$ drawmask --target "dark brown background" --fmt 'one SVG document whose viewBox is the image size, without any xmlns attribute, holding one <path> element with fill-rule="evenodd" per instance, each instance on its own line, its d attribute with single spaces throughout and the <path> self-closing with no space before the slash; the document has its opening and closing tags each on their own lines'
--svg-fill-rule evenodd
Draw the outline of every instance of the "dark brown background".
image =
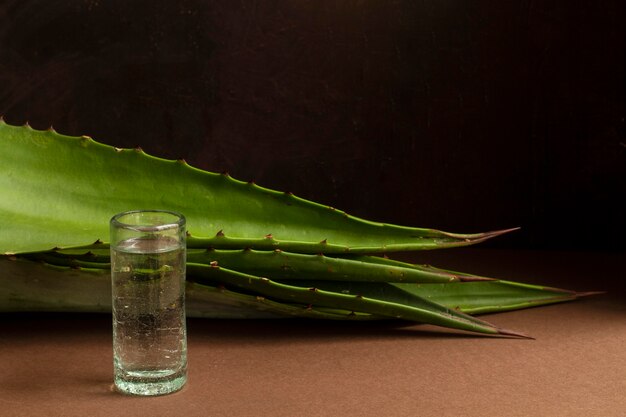
<svg viewBox="0 0 626 417">
<path fill-rule="evenodd" d="M 521 226 L 523 231 L 492 243 L 496 247 L 624 249 L 625 210 L 618 199 L 626 194 L 626 141 L 624 137 L 624 2 L 520 1 L 343 1 L 339 0 L 225 1 L 190 0 L 92 1 L 0 0 L 0 112 L 9 123 L 55 128 L 64 134 L 85 134 L 115 146 L 141 146 L 149 153 L 170 158 L 184 157 L 193 165 L 213 171 L 228 171 L 235 177 L 316 200 L 373 220 L 467 232 Z"/>
</svg>

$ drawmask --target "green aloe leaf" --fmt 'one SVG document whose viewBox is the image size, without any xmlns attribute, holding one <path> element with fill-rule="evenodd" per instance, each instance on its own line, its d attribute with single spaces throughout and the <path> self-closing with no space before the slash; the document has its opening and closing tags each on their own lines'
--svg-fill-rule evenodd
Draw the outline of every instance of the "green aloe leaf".
<svg viewBox="0 0 626 417">
<path fill-rule="evenodd" d="M 430 299 L 447 306 L 471 314 L 479 314 L 501 312 L 574 300 L 586 296 L 596 294 L 596 292 L 576 292 L 558 288 L 526 284 L 502 280 L 493 280 L 489 281 L 455 282 L 436 285 L 428 284 L 416 284 L 394 283 L 389 284 L 409 294 L 413 294 Z"/>
<path fill-rule="evenodd" d="M 0 257 L 0 311 L 65 311 L 110 312 L 110 270 L 106 268 L 69 267 L 11 257 Z M 316 287 L 339 293 L 350 294 L 361 294 L 397 302 L 398 298 L 389 298 L 391 294 L 400 294 L 399 289 L 406 293 L 401 295 L 406 303 L 412 299 L 406 292 L 414 294 L 450 308 L 473 314 L 505 311 L 572 300 L 593 293 L 579 293 L 566 290 L 497 280 L 440 284 L 399 284 L 371 283 L 293 280 L 288 284 L 305 288 Z M 194 317 L 265 317 L 260 311 L 272 312 L 268 317 L 291 315 L 310 317 L 314 314 L 300 306 L 289 309 L 287 315 L 280 302 L 274 305 L 278 310 L 269 308 L 258 299 L 252 296 L 222 289 L 218 290 L 196 282 L 198 278 L 190 271 L 188 275 L 188 288 L 194 288 L 193 294 L 188 292 L 188 313 Z M 340 314 L 323 318 L 356 318 L 344 309 Z M 266 305 L 272 301 L 265 298 Z M 364 319 L 369 317 L 355 317 Z"/>
<path fill-rule="evenodd" d="M 405 264 L 389 265 L 366 262 L 367 256 L 359 259 L 337 258 L 330 256 L 293 253 L 279 250 L 269 251 L 261 251 L 248 249 L 238 250 L 205 250 L 189 249 L 187 253 L 187 262 L 209 264 L 216 261 L 222 266 L 242 272 L 269 277 L 276 280 L 291 279 L 335 280 L 344 281 L 443 283 L 461 280 L 486 280 L 481 277 L 467 277 L 441 270 L 437 271 L 417 265 Z M 110 268 L 109 249 L 96 249 L 87 251 L 83 249 L 68 249 L 37 253 L 26 256 L 32 259 L 40 259 L 52 264 L 93 268 Z"/>
<path fill-rule="evenodd" d="M 208 282 L 232 286 L 285 302 L 293 302 L 315 306 L 339 308 L 351 311 L 373 314 L 389 318 L 410 320 L 423 323 L 473 332 L 496 335 L 508 335 L 522 337 L 528 337 L 520 333 L 500 328 L 454 309 L 451 309 L 413 294 L 411 304 L 406 304 L 375 298 L 368 297 L 358 294 L 349 294 L 325 290 L 314 287 L 307 288 L 283 283 L 260 277 L 231 270 L 221 267 L 216 264 L 210 265 L 187 263 L 187 270 L 189 274 L 208 280 Z"/>
<path fill-rule="evenodd" d="M 454 282 L 439 284 L 407 283 L 374 283 L 368 282 L 288 280 L 284 283 L 305 288 L 312 286 L 325 290 L 345 294 L 360 295 L 405 305 L 423 305 L 424 299 L 434 302 L 447 308 L 470 314 L 481 314 L 507 311 L 574 300 L 594 293 L 579 293 L 563 289 L 525 284 L 501 280 Z"/>
<path fill-rule="evenodd" d="M 315 255 L 304 255 L 281 252 L 262 252 L 246 250 L 231 251 L 215 250 L 208 251 L 191 249 L 188 255 L 188 261 L 208 265 L 215 262 L 224 267 L 246 273 L 268 277 L 294 286 L 313 287 L 346 294 L 358 294 L 403 304 L 412 304 L 414 295 L 466 313 L 475 314 L 506 311 L 573 300 L 593 293 L 571 291 L 563 289 L 499 280 L 422 265 L 416 265 L 372 256 L 358 257 L 359 261 Z M 30 259 L 42 261 L 52 265 L 91 269 L 96 268 L 108 270 L 110 266 L 109 250 L 94 250 L 87 252 L 75 249 L 25 255 Z M 422 275 L 422 270 L 442 275 Z M 194 276 L 190 274 L 187 280 L 195 280 Z M 366 265 L 383 268 L 369 269 Z M 411 272 L 419 272 L 414 277 Z"/>
<path fill-rule="evenodd" d="M 191 235 L 188 241 L 189 247 L 284 249 L 297 252 L 330 253 L 430 249 L 474 244 L 506 231 L 472 234 L 454 234 L 431 229 L 396 226 L 362 220 L 335 209 L 299 198 L 291 194 L 274 191 L 233 179 L 227 175 L 211 173 L 190 167 L 183 161 L 169 161 L 147 155 L 139 149 L 119 149 L 96 142 L 88 137 L 68 137 L 52 131 L 37 131 L 27 127 L 13 127 L 0 120 L 0 253 L 10 254 L 41 251 L 59 247 L 87 246 L 108 240 L 108 220 L 114 214 L 125 210 L 145 208 L 173 210 L 185 214 Z"/>
</svg>

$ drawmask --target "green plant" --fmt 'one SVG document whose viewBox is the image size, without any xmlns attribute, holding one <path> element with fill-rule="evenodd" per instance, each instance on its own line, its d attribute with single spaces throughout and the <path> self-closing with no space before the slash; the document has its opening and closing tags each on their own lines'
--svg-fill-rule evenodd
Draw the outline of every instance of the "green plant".
<svg viewBox="0 0 626 417">
<path fill-rule="evenodd" d="M 109 218 L 115 213 L 136 208 L 166 209 L 184 213 L 188 223 L 188 310 L 190 315 L 220 317 L 294 316 L 359 320 L 399 318 L 487 334 L 521 335 L 498 327 L 467 314 L 500 311 L 574 299 L 581 295 L 570 291 L 520 284 L 390 260 L 366 254 L 454 247 L 474 244 L 509 231 L 472 234 L 458 234 L 429 229 L 382 224 L 356 218 L 333 208 L 231 178 L 226 174 L 215 174 L 191 167 L 183 160 L 169 161 L 147 155 L 140 149 L 121 149 L 101 144 L 87 137 L 71 137 L 30 128 L 10 126 L 0 119 L 0 261 L 0 310 L 107 311 L 110 307 L 108 296 L 109 257 L 107 241 Z"/>
</svg>

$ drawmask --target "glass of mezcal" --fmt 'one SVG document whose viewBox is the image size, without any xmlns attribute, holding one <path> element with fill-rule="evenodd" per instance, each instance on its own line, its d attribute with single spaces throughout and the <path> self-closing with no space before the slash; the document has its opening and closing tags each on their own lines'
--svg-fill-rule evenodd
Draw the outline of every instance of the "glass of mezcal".
<svg viewBox="0 0 626 417">
<path fill-rule="evenodd" d="M 162 395 L 177 391 L 183 387 L 187 378 L 187 355 L 185 305 L 185 273 L 186 265 L 185 218 L 181 214 L 159 210 L 137 210 L 117 214 L 110 220 L 110 239 L 112 282 L 114 376 L 115 387 L 123 393 L 139 395 Z"/>
</svg>

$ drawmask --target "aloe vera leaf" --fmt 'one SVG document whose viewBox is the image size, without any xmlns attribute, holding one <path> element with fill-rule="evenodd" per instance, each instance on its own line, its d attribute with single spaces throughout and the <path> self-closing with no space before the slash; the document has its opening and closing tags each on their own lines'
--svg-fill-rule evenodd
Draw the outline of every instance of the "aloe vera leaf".
<svg viewBox="0 0 626 417">
<path fill-rule="evenodd" d="M 53 257 L 47 259 L 54 264 L 43 261 L 34 262 L 18 257 L 12 257 L 13 261 L 6 257 L 0 257 L 0 311 L 110 311 L 110 271 L 107 264 L 98 263 L 98 269 L 83 267 L 57 262 L 69 260 Z M 297 286 L 326 288 L 339 292 L 370 294 L 378 298 L 384 298 L 391 286 L 420 296 L 452 309 L 459 309 L 466 313 L 475 314 L 506 311 L 571 300 L 594 293 L 580 293 L 559 289 L 498 280 L 479 282 L 457 282 L 446 284 L 400 284 L 312 281 L 299 280 L 289 283 Z M 241 294 L 224 289 L 208 288 L 198 295 L 198 288 L 207 286 L 193 282 L 197 279 L 192 273 L 188 273 L 188 288 L 194 288 L 194 294 L 188 294 L 188 316 L 193 317 L 234 318 L 262 318 L 263 305 L 275 302 L 267 299 L 261 300 L 249 295 Z M 346 310 L 334 310 L 316 306 L 312 309 L 302 305 L 293 306 L 283 303 L 274 303 L 271 314 L 267 309 L 267 317 L 290 316 L 338 319 L 356 319 L 369 320 L 382 318 L 376 315 L 352 314 Z M 338 314 L 323 316 L 318 313 L 332 312 Z"/>
<path fill-rule="evenodd" d="M 395 282 L 403 282 L 440 283 L 458 281 L 492 281 L 497 279 L 468 273 L 439 268 L 429 265 L 414 264 L 377 256 L 357 255 L 324 256 L 294 253 L 276 250 L 270 252 L 245 249 L 241 250 L 189 249 L 187 259 L 191 262 L 208 263 L 215 261 L 228 268 L 238 269 L 232 266 L 244 266 L 240 271 L 254 274 L 265 273 L 271 274 L 272 269 L 281 268 L 282 272 L 271 277 L 286 279 L 326 279 L 344 281 L 352 281 L 348 277 L 354 277 L 354 281 Z M 28 256 L 35 258 L 54 256 L 75 260 L 58 261 L 63 265 L 92 266 L 91 262 L 105 263 L 109 267 L 110 257 L 109 249 L 61 249 L 52 251 L 36 253 Z M 324 272 L 333 272 L 323 277 Z M 307 261 L 314 261 L 311 266 Z M 271 262 L 264 262 L 267 258 Z M 358 268 L 352 269 L 355 264 Z"/>
<path fill-rule="evenodd" d="M 183 161 L 170 161 L 146 155 L 141 149 L 119 149 L 99 143 L 88 137 L 71 137 L 58 134 L 52 130 L 36 131 L 29 127 L 10 126 L 0 119 L 0 253 L 9 254 L 41 251 L 59 247 L 91 246 L 94 241 L 106 241 L 108 236 L 108 220 L 113 214 L 130 209 L 149 207 L 182 212 L 188 218 L 189 246 L 273 248 L 317 253 L 340 252 L 411 250 L 470 245 L 505 232 L 457 234 L 430 229 L 399 226 L 372 222 L 354 217 L 333 208 L 302 199 L 291 194 L 278 192 L 233 179 L 227 175 L 211 173 L 191 167 Z"/>
<path fill-rule="evenodd" d="M 81 268 L 51 265 L 44 262 L 34 262 L 19 258 L 0 257 L 0 312 L 38 311 L 43 312 L 90 312 L 111 313 L 111 281 L 110 270 L 104 269 Z M 225 289 L 188 281 L 186 285 L 186 309 L 188 317 L 227 318 L 265 318 L 298 317 L 339 320 L 370 320 L 378 318 L 368 314 L 354 314 L 353 312 L 339 309 L 318 309 L 306 305 L 286 304 L 260 297 L 239 293 Z"/>
<path fill-rule="evenodd" d="M 597 294 L 593 292 L 577 292 L 556 288 L 526 284 L 502 280 L 495 280 L 491 281 L 458 282 L 435 285 L 429 284 L 415 284 L 395 283 L 389 284 L 406 292 L 430 299 L 454 309 L 458 309 L 469 314 L 479 314 L 501 312 L 574 300 L 588 295 Z"/>
<path fill-rule="evenodd" d="M 268 279 L 227 269 L 214 264 L 209 266 L 203 264 L 187 263 L 187 272 L 197 277 L 202 277 L 212 283 L 233 286 L 260 294 L 273 299 L 317 306 L 338 308 L 372 314 L 392 318 L 410 320 L 450 328 L 485 334 L 529 337 L 520 333 L 500 328 L 484 321 L 457 311 L 440 306 L 425 299 L 420 307 L 406 305 L 360 296 L 327 291 L 316 288 L 307 288 L 285 284 Z"/>
<path fill-rule="evenodd" d="M 514 282 L 497 280 L 485 281 L 455 282 L 439 284 L 397 283 L 379 283 L 347 281 L 323 281 L 289 280 L 284 282 L 290 285 L 305 287 L 316 286 L 321 289 L 347 294 L 359 294 L 363 296 L 380 299 L 406 305 L 421 304 L 423 299 L 431 301 L 451 309 L 458 310 L 468 314 L 480 314 L 507 311 L 574 300 L 593 293 L 581 293 L 555 288 L 523 284 Z"/>
<path fill-rule="evenodd" d="M 209 264 L 214 261 L 226 268 L 256 275 L 266 276 L 275 280 L 286 279 L 304 279 L 379 282 L 406 282 L 439 283 L 459 280 L 458 275 L 445 272 L 437 272 L 411 265 L 409 269 L 403 266 L 374 264 L 352 259 L 338 258 L 321 254 L 315 255 L 294 253 L 277 250 L 273 251 L 241 250 L 196 250 L 192 249 L 187 251 L 187 262 Z M 91 267 L 109 267 L 110 258 L 107 250 L 96 251 L 63 250 L 29 255 L 27 256 L 60 265 Z"/>
<path fill-rule="evenodd" d="M 296 277 L 292 269 L 286 274 L 271 274 L 272 269 L 255 267 L 238 269 L 238 262 L 220 263 L 221 259 L 214 257 L 205 258 L 207 252 L 200 250 L 190 250 L 188 260 L 207 264 L 212 261 L 217 261 L 221 266 L 247 273 L 260 272 L 270 272 L 267 276 L 279 281 L 302 287 L 316 287 L 342 293 L 365 295 L 390 301 L 410 304 L 412 300 L 410 293 L 425 298 L 452 309 L 458 309 L 466 313 L 475 314 L 506 311 L 573 300 L 594 293 L 583 293 L 543 286 L 525 284 L 502 280 L 496 280 L 458 272 L 452 272 L 457 276 L 463 277 L 464 281 L 430 285 L 392 284 L 393 278 L 388 282 L 366 282 L 357 275 L 349 275 L 354 280 L 348 281 L 345 274 L 329 274 L 327 270 L 320 269 L 318 274 L 313 274 L 309 271 L 300 276 Z M 55 253 L 36 254 L 34 258 L 53 264 L 62 266 L 109 268 L 109 252 L 104 250 L 87 252 L 76 250 L 66 250 Z M 407 267 L 420 267 L 416 265 L 375 257 L 358 257 L 369 262 L 381 261 L 381 265 L 403 265 Z M 99 262 L 88 262 L 81 259 L 98 259 Z M 446 271 L 428 266 L 427 270 Z M 225 252 L 231 255 L 230 251 L 212 251 L 208 253 Z M 187 279 L 195 279 L 191 274 Z M 395 293 L 395 298 L 388 298 Z M 308 262 L 303 268 L 309 267 Z M 327 260 L 332 258 L 322 257 Z"/>
<path fill-rule="evenodd" d="M 222 230 L 212 237 L 203 237 L 189 234 L 187 241 L 188 248 L 204 248 L 235 249 L 248 248 L 262 250 L 274 250 L 278 249 L 287 251 L 312 254 L 320 253 L 329 254 L 364 253 L 390 252 L 414 250 L 425 250 L 440 249 L 472 245 L 517 229 L 517 228 L 508 229 L 470 235 L 464 235 L 438 231 L 431 229 L 426 229 L 411 236 L 408 233 L 401 237 L 400 230 L 407 227 L 379 223 L 367 222 L 344 213 L 346 219 L 363 222 L 364 229 L 368 229 L 372 232 L 380 232 L 380 237 L 376 238 L 372 235 L 362 236 L 363 240 L 358 234 L 351 235 L 349 240 L 338 239 L 343 243 L 330 243 L 328 238 L 318 242 L 300 241 L 277 239 L 270 233 L 261 238 L 249 238 L 227 237 Z M 385 229 L 390 230 L 389 234 L 385 234 Z M 391 239 L 391 234 L 398 235 Z"/>
<path fill-rule="evenodd" d="M 439 268 L 429 265 L 418 265 L 375 256 L 350 256 L 349 258 L 363 262 L 373 264 L 403 267 L 409 269 L 413 268 L 438 273 L 447 273 L 457 277 L 458 281 L 447 283 L 441 286 L 425 284 L 421 285 L 413 285 L 393 284 L 400 288 L 428 298 L 452 308 L 456 308 L 470 314 L 478 314 L 494 312 L 501 312 L 568 301 L 591 295 L 595 295 L 602 292 L 577 292 L 559 288 L 527 284 L 511 281 L 495 279 L 462 272 Z"/>
<path fill-rule="evenodd" d="M 449 282 L 457 278 L 451 274 L 421 270 L 417 268 L 405 268 L 394 266 L 379 265 L 318 254 L 316 255 L 293 253 L 278 250 L 274 251 L 244 250 L 233 251 L 211 250 L 198 253 L 193 251 L 188 254 L 188 262 L 209 264 L 213 261 L 226 268 L 255 275 L 262 275 L 276 280 L 293 279 L 304 279 L 379 282 L 423 282 L 436 283 Z"/>
</svg>

